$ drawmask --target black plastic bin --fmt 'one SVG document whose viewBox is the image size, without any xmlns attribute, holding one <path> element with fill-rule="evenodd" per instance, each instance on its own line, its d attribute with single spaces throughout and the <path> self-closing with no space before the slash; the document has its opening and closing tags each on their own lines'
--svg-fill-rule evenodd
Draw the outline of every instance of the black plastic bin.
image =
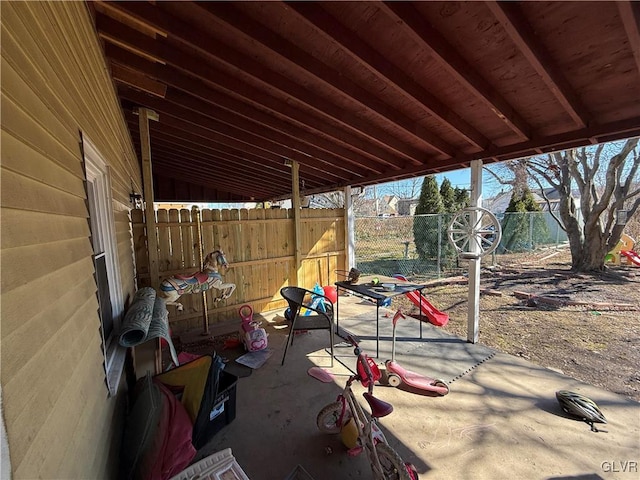
<svg viewBox="0 0 640 480">
<path fill-rule="evenodd" d="M 201 448 L 221 429 L 235 419 L 236 413 L 236 386 L 238 377 L 225 371 L 222 358 L 215 353 L 210 356 L 202 356 L 168 371 L 157 375 L 156 379 L 170 388 L 175 394 L 179 396 L 193 419 L 192 442 L 196 450 Z M 181 396 L 190 392 L 188 399 Z"/>
<path fill-rule="evenodd" d="M 194 426 L 192 441 L 196 449 L 200 449 L 216 434 L 224 427 L 233 421 L 236 416 L 236 388 L 238 377 L 223 370 L 220 373 L 216 396 L 213 402 L 203 402 L 198 417 Z"/>
</svg>

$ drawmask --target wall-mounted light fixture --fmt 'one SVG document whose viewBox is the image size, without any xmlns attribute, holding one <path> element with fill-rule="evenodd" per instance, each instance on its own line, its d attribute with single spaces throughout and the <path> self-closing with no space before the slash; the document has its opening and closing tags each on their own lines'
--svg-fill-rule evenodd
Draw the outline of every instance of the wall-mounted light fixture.
<svg viewBox="0 0 640 480">
<path fill-rule="evenodd" d="M 129 195 L 130 199 L 130 203 L 133 209 L 142 209 L 143 205 L 142 194 L 136 192 L 134 185 L 132 177 L 130 180 L 131 184 L 131 191 Z"/>
<path fill-rule="evenodd" d="M 142 195 L 139 193 L 137 193 L 132 190 L 132 191 L 129 195 L 131 204 L 133 209 L 142 209 L 143 205 L 142 199 Z"/>
</svg>

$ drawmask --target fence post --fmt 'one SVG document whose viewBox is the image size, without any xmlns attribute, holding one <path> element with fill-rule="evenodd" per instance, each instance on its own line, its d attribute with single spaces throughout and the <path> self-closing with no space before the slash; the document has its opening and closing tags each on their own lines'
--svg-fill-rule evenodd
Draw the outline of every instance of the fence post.
<svg viewBox="0 0 640 480">
<path fill-rule="evenodd" d="M 529 215 L 529 250 L 533 252 L 533 234 L 534 218 L 535 212 L 530 212 Z"/>
</svg>

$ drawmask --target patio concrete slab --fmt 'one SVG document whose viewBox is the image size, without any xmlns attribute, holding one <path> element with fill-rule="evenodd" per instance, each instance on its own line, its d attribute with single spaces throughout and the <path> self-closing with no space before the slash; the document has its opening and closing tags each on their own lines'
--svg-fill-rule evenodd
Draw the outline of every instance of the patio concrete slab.
<svg viewBox="0 0 640 480">
<path fill-rule="evenodd" d="M 408 316 L 399 320 L 396 329 L 395 355 L 397 362 L 407 369 L 427 375 L 451 383 L 496 354 L 495 350 L 480 344 L 471 344 L 461 338 L 448 334 L 440 328 L 428 323 L 422 323 Z M 342 306 L 341 313 L 346 314 L 341 316 L 340 329 L 354 335 L 362 349 L 374 358 L 378 351 L 378 362 L 382 363 L 392 357 L 393 311 L 381 307 L 379 317 L 379 342 L 375 334 L 375 313 L 366 312 L 371 309 L 370 304 L 353 299 L 350 306 Z M 336 352 L 338 359 L 353 370 L 357 361 L 352 348 L 339 348 Z"/>
<path fill-rule="evenodd" d="M 401 332 L 419 346 L 397 354 L 397 359 L 419 373 L 449 375 L 452 379 L 451 392 L 443 398 L 421 395 L 385 386 L 376 386 L 374 395 L 394 405 L 394 412 L 379 421 L 390 443 L 405 460 L 415 464 L 422 479 L 535 479 L 577 478 L 584 479 L 638 479 L 640 466 L 640 403 L 584 383 L 516 357 L 494 352 L 481 346 L 452 341 L 442 349 L 443 355 L 455 348 L 457 357 L 445 363 L 458 366 L 448 371 L 437 371 L 433 357 L 436 341 L 416 340 L 417 325 L 402 326 L 414 330 Z M 335 400 L 345 383 L 350 370 L 340 362 L 333 362 L 334 383 L 323 383 L 306 374 L 311 366 L 328 367 L 330 359 L 325 349 L 330 341 L 326 331 L 315 331 L 295 337 L 284 366 L 280 365 L 287 330 L 283 326 L 279 311 L 265 317 L 273 355 L 266 364 L 238 382 L 235 420 L 218 433 L 200 453 L 199 457 L 228 447 L 252 480 L 283 480 L 300 464 L 315 480 L 372 478 L 366 456 L 349 457 L 338 436 L 320 434 L 315 425 L 316 415 L 323 406 Z M 595 400 L 609 420 L 600 433 L 592 432 L 586 423 L 565 416 L 555 398 L 555 391 L 566 388 L 581 393 Z M 369 324 L 375 337 L 375 307 L 361 304 L 356 298 L 340 298 L 340 327 L 350 327 L 346 320 L 350 315 L 366 329 L 366 315 L 370 315 Z M 391 347 L 388 339 L 381 341 L 380 363 L 384 358 L 383 350 Z M 363 347 L 369 348 L 370 335 L 364 335 Z M 338 356 L 348 358 L 348 352 L 339 347 Z M 359 385 L 354 388 L 358 395 L 365 390 Z M 465 351 L 470 353 L 466 362 L 462 357 Z"/>
</svg>

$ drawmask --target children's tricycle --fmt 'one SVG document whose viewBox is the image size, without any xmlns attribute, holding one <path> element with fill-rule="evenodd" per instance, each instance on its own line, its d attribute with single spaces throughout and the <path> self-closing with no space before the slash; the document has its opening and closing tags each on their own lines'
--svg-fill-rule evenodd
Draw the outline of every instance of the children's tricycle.
<svg viewBox="0 0 640 480">
<path fill-rule="evenodd" d="M 374 480 L 418 480 L 418 475 L 414 466 L 409 463 L 405 463 L 399 455 L 389 444 L 378 424 L 378 419 L 392 413 L 393 409 L 392 405 L 373 396 L 374 383 L 381 378 L 381 374 L 375 362 L 362 351 L 353 337 L 349 336 L 348 340 L 354 347 L 354 353 L 357 357 L 357 372 L 349 377 L 344 389 L 335 402 L 325 406 L 317 415 L 317 426 L 321 432 L 333 434 L 340 433 L 343 443 L 347 446 L 349 455 L 354 456 L 365 451 L 368 457 L 373 474 Z M 354 381 L 359 381 L 367 390 L 363 395 L 370 409 L 371 414 L 365 410 L 355 396 L 351 387 Z"/>
</svg>

